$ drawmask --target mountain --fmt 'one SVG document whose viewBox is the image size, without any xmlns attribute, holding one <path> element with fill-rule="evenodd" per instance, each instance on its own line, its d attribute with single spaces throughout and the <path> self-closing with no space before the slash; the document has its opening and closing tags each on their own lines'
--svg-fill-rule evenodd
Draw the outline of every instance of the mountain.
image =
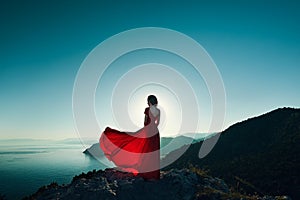
<svg viewBox="0 0 300 200">
<path fill-rule="evenodd" d="M 102 150 L 101 151 L 99 143 L 96 143 L 94 144 L 90 147 L 85 150 L 84 150 L 83 154 L 84 153 L 87 155 L 91 156 L 93 158 L 95 157 L 99 159 L 102 158 L 104 158 L 104 154 Z"/>
<path fill-rule="evenodd" d="M 193 167 L 189 169 L 176 169 L 165 171 L 161 171 L 161 178 L 159 181 L 155 180 L 145 180 L 142 178 L 129 173 L 121 172 L 114 169 L 109 169 L 89 172 L 86 174 L 82 173 L 81 175 L 75 176 L 70 184 L 64 185 L 59 185 L 56 183 L 51 183 L 50 185 L 41 187 L 37 192 L 23 199 L 45 200 L 43 199 L 59 199 L 63 200 L 74 199 L 86 199 L 127 200 L 151 200 L 155 199 L 176 200 L 200 200 L 204 199 L 221 200 L 229 199 L 234 200 L 246 199 L 249 200 L 277 200 L 282 199 L 289 200 L 289 198 L 285 196 L 279 196 L 275 197 L 269 196 L 258 197 L 260 196 L 243 195 L 229 188 L 227 184 L 223 180 L 209 176 L 205 172 Z"/>
<path fill-rule="evenodd" d="M 165 169 L 177 168 L 181 168 L 185 166 L 189 163 L 210 170 L 211 175 L 220 177 L 233 186 L 238 186 L 241 191 L 248 192 L 266 193 L 274 195 L 283 194 L 289 195 L 294 199 L 300 199 L 300 175 L 299 177 L 300 165 L 300 109 L 288 108 L 281 108 L 257 117 L 252 118 L 236 124 L 223 131 L 215 147 L 206 157 L 199 159 L 198 155 L 202 142 L 192 144 L 186 152 L 176 161 Z M 177 152 L 173 151 L 164 158 L 163 162 L 172 158 L 172 154 Z"/>
<path fill-rule="evenodd" d="M 180 135 L 174 138 L 170 137 L 162 137 L 161 140 L 160 151 L 161 157 L 163 157 L 167 155 L 169 153 L 181 147 L 181 146 L 197 142 L 203 140 L 201 139 L 195 140 L 191 137 L 189 137 L 182 135 Z"/>
</svg>

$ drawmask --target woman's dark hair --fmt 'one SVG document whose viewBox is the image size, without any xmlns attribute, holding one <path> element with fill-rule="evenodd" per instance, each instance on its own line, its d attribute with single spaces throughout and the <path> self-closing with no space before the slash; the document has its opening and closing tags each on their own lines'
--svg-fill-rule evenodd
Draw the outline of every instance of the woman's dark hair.
<svg viewBox="0 0 300 200">
<path fill-rule="evenodd" d="M 156 96 L 152 95 L 149 95 L 147 99 L 149 103 L 150 103 L 153 105 L 159 104 L 158 103 Z"/>
</svg>

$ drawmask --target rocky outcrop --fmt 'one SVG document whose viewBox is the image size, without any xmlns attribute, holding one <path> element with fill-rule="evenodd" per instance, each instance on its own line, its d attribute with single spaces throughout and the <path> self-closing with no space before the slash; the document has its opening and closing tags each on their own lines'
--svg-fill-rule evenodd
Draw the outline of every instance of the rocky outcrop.
<svg viewBox="0 0 300 200">
<path fill-rule="evenodd" d="M 99 143 L 96 143 L 94 144 L 90 147 L 83 151 L 83 153 L 92 157 L 92 158 L 96 157 L 95 158 L 101 159 L 105 157 L 103 152 L 100 148 L 100 147 Z"/>
<path fill-rule="evenodd" d="M 147 200 L 160 199 L 181 200 L 204 199 L 262 199 L 267 200 L 284 199 L 288 199 L 288 197 L 265 197 L 245 196 L 231 191 L 223 180 L 209 176 L 204 172 L 195 168 L 189 169 L 174 169 L 167 171 L 161 171 L 161 180 L 145 180 L 142 178 L 129 173 L 121 172 L 115 169 L 110 169 L 88 172 L 87 174 L 83 174 L 74 177 L 71 183 L 67 185 L 59 185 L 55 183 L 42 187 L 34 194 L 24 199 L 73 199 L 71 200 L 82 199 L 121 200 Z"/>
</svg>

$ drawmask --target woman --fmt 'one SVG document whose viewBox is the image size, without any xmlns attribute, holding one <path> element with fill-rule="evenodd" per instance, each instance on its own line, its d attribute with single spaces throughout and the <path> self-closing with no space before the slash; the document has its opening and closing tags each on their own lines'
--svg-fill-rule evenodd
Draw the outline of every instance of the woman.
<svg viewBox="0 0 300 200">
<path fill-rule="evenodd" d="M 144 127 L 136 132 L 135 133 L 123 132 L 107 127 L 100 137 L 100 146 L 104 153 L 107 158 L 113 162 L 119 168 L 124 171 L 131 172 L 136 175 L 140 175 L 146 179 L 160 179 L 160 153 L 159 151 L 160 147 L 160 143 L 159 132 L 157 127 L 160 121 L 160 111 L 157 107 L 157 99 L 154 95 L 150 95 L 147 99 L 148 107 L 144 110 L 145 118 L 144 123 Z"/>
</svg>

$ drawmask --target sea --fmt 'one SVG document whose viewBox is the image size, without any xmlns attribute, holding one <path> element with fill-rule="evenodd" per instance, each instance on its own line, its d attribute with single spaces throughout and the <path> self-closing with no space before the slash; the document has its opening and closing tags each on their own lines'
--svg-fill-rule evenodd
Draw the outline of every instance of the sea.
<svg viewBox="0 0 300 200">
<path fill-rule="evenodd" d="M 52 141 L 24 140 L 8 140 L 4 141 L 0 141 L 0 196 L 2 195 L 6 199 L 21 199 L 37 191 L 41 186 L 56 182 L 60 184 L 67 184 L 71 182 L 72 178 L 76 175 L 93 170 L 105 169 L 107 167 L 99 161 L 83 153 L 86 147 L 82 143 L 75 140 Z M 91 145 L 94 142 L 90 142 Z"/>
</svg>

